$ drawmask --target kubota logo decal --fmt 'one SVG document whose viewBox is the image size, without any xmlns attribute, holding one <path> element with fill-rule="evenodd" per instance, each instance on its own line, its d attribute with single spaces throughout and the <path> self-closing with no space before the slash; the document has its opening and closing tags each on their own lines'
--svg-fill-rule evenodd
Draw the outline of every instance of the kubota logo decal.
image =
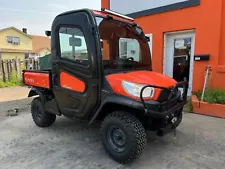
<svg viewBox="0 0 225 169">
<path fill-rule="evenodd" d="M 30 78 L 25 78 L 26 83 L 27 82 L 34 83 L 34 79 Z"/>
</svg>

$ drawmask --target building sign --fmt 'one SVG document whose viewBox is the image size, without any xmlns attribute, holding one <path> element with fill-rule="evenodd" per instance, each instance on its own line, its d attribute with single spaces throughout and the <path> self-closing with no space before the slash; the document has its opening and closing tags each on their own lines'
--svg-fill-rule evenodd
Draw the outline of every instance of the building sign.
<svg viewBox="0 0 225 169">
<path fill-rule="evenodd" d="M 124 14 L 128 14 L 137 12 L 150 9 L 156 8 L 169 5 L 186 1 L 189 1 L 187 0 L 150 0 L 152 1 L 146 0 L 142 0 L 138 2 L 135 0 L 110 0 L 110 9 L 118 12 Z"/>
<path fill-rule="evenodd" d="M 175 48 L 178 49 L 185 47 L 184 46 L 185 41 L 182 39 L 178 39 L 180 40 L 175 40 Z"/>
</svg>

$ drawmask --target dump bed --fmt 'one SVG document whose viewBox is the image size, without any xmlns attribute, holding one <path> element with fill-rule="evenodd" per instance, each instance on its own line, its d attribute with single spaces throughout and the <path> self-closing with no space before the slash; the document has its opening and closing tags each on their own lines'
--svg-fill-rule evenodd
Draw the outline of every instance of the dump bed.
<svg viewBox="0 0 225 169">
<path fill-rule="evenodd" d="M 25 85 L 31 86 L 44 88 L 49 89 L 51 88 L 51 71 L 49 70 L 37 71 L 39 70 L 23 70 L 23 81 Z"/>
</svg>

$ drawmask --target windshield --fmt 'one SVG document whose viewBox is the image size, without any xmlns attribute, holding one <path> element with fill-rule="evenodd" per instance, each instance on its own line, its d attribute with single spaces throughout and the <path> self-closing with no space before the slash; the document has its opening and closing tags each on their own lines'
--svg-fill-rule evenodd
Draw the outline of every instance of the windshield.
<svg viewBox="0 0 225 169">
<path fill-rule="evenodd" d="M 96 17 L 97 24 L 99 29 L 100 36 L 102 48 L 102 55 L 103 65 L 105 72 L 120 71 L 129 70 L 142 69 L 151 68 L 151 56 L 148 44 L 142 30 L 138 27 L 134 27 L 130 24 L 106 18 Z"/>
</svg>

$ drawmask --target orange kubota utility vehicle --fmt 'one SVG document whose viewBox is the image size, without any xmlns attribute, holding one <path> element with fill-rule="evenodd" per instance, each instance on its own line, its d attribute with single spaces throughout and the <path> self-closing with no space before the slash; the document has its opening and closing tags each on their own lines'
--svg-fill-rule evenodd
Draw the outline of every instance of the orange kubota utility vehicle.
<svg viewBox="0 0 225 169">
<path fill-rule="evenodd" d="M 173 79 L 162 74 L 154 72 L 152 69 L 151 57 L 148 40 L 141 28 L 136 24 L 132 18 L 106 9 L 100 11 L 85 9 L 63 12 L 55 18 L 52 25 L 51 31 L 46 31 L 46 35 L 51 37 L 51 68 L 44 70 L 27 70 L 23 71 L 23 76 L 24 84 L 32 87 L 28 96 L 38 96 L 33 99 L 31 107 L 31 113 L 35 124 L 40 127 L 46 127 L 52 125 L 55 121 L 57 115 L 63 115 L 69 118 L 87 120 L 90 125 L 97 120 L 101 120 L 101 136 L 104 147 L 113 159 L 121 163 L 126 163 L 138 157 L 142 152 L 146 145 L 147 140 L 146 135 L 146 130 L 153 130 L 159 135 L 175 130 L 182 120 L 182 111 L 187 99 L 187 89 L 188 83 L 185 81 L 178 83 Z"/>
</svg>

